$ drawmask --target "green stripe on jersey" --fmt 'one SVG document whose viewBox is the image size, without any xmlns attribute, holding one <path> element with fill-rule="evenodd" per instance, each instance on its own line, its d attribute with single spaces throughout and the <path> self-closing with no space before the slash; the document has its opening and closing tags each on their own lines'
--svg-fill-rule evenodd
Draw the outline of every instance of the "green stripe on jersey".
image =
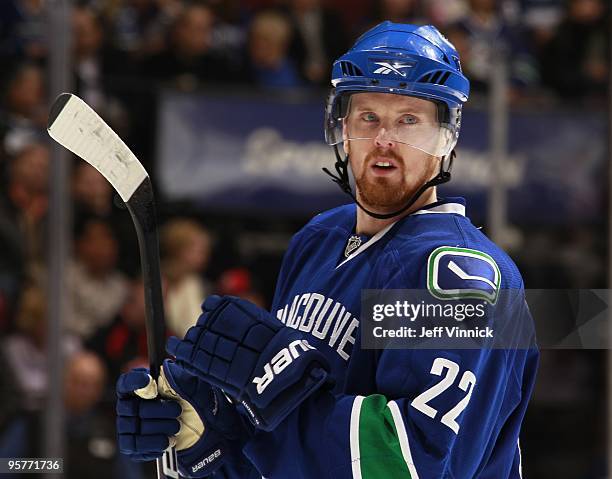
<svg viewBox="0 0 612 479">
<path fill-rule="evenodd" d="M 361 479 L 378 479 L 397 478 L 414 479 L 409 470 L 403 455 L 400 442 L 392 413 L 388 407 L 386 398 L 381 395 L 371 395 L 363 399 L 359 416 L 359 450 L 361 475 Z"/>
</svg>

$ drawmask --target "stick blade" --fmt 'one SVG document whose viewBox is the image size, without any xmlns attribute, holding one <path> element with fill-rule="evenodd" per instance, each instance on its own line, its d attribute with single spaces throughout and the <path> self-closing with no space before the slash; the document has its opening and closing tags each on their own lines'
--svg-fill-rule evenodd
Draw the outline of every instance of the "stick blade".
<svg viewBox="0 0 612 479">
<path fill-rule="evenodd" d="M 51 108 L 47 128 L 49 135 L 60 144 L 96 168 L 111 184 L 125 202 L 129 200 L 138 187 L 148 176 L 147 172 L 137 158 L 119 137 L 102 119 L 98 114 L 81 99 L 75 95 L 68 93 L 63 93 L 58 96 Z"/>
<path fill-rule="evenodd" d="M 50 130 L 53 124 L 61 112 L 64 108 L 66 104 L 70 99 L 72 95 L 68 93 L 62 93 L 57 97 L 50 110 L 49 118 L 48 120 L 47 129 Z"/>
</svg>

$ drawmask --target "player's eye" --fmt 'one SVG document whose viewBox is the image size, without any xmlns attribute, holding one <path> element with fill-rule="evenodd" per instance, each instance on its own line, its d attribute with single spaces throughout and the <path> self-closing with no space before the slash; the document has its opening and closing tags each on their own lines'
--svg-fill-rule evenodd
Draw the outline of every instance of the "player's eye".
<svg viewBox="0 0 612 479">
<path fill-rule="evenodd" d="M 372 123 L 378 121 L 378 119 L 377 115 L 371 112 L 366 112 L 361 115 L 361 119 L 366 122 L 368 123 Z"/>
<path fill-rule="evenodd" d="M 418 123 L 418 119 L 416 116 L 412 115 L 405 115 L 401 117 L 400 122 L 401 124 L 408 125 L 413 125 L 417 123 Z"/>
</svg>

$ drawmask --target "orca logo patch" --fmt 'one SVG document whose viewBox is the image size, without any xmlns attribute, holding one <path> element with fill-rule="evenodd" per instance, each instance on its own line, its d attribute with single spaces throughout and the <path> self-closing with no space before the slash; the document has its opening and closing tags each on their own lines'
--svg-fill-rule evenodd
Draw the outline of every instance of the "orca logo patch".
<svg viewBox="0 0 612 479">
<path fill-rule="evenodd" d="M 501 274 L 498 266 L 491 256 L 483 252 L 472 249 L 447 246 L 436 248 L 429 256 L 427 271 L 427 287 L 431 294 L 438 299 L 446 300 L 468 298 L 485 300 L 491 304 L 495 304 L 498 298 L 501 281 Z"/>
</svg>

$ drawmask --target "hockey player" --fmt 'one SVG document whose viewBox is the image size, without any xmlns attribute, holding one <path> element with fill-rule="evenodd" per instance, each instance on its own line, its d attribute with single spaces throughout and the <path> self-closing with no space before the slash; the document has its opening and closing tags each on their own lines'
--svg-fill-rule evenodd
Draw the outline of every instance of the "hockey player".
<svg viewBox="0 0 612 479">
<path fill-rule="evenodd" d="M 346 478 L 472 478 L 521 478 L 520 428 L 535 378 L 538 354 L 534 347 L 426 349 L 403 348 L 363 349 L 362 290 L 419 289 L 435 302 L 449 304 L 477 299 L 486 304 L 488 318 L 505 318 L 503 325 L 511 337 L 530 336 L 531 320 L 525 303 L 522 280 L 512 260 L 467 220 L 462 199 L 438 199 L 435 185 L 447 181 L 461 122 L 461 109 L 468 96 L 469 82 L 462 74 L 457 51 L 434 27 L 384 23 L 365 33 L 333 66 L 333 89 L 326 108 L 326 140 L 337 151 L 336 174 L 328 173 L 356 202 L 318 215 L 294 236 L 283 261 L 271 313 L 238 298 L 213 296 L 204 301 L 202 314 L 183 339 L 171 338 L 166 349 L 175 359 L 165 361 L 159 383 L 153 382 L 145 370 L 132 370 L 118 380 L 118 428 L 120 451 L 140 461 L 158 457 L 169 444 L 176 444 L 180 472 L 187 477 Z M 355 194 L 349 184 L 348 167 L 355 177 Z"/>
</svg>

